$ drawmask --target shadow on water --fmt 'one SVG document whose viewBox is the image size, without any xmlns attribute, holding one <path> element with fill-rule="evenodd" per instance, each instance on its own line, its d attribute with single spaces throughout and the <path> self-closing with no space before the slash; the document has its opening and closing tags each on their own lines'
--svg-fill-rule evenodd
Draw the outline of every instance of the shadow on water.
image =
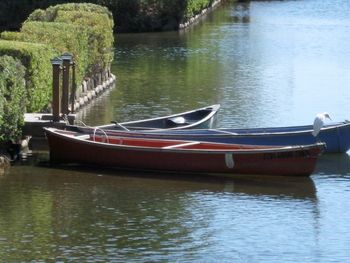
<svg viewBox="0 0 350 263">
<path fill-rule="evenodd" d="M 213 193 L 220 193 L 238 195 L 246 195 L 255 197 L 266 196 L 273 198 L 284 198 L 307 199 L 316 200 L 316 189 L 313 180 L 308 177 L 263 176 L 253 175 L 238 175 L 230 177 L 225 177 L 200 174 L 169 172 L 139 171 L 110 168 L 106 167 L 79 165 L 53 165 L 46 161 L 41 161 L 35 167 L 39 167 L 41 172 L 44 171 L 52 176 L 60 176 L 60 180 L 79 181 L 83 179 L 84 183 L 90 182 L 98 184 L 98 183 L 122 186 L 127 188 L 142 185 L 144 189 L 157 191 L 166 189 L 170 191 L 187 191 L 196 192 L 205 191 Z"/>
<path fill-rule="evenodd" d="M 350 156 L 347 154 L 325 154 L 319 158 L 314 174 L 330 176 L 334 176 L 349 177 L 350 175 Z"/>
</svg>

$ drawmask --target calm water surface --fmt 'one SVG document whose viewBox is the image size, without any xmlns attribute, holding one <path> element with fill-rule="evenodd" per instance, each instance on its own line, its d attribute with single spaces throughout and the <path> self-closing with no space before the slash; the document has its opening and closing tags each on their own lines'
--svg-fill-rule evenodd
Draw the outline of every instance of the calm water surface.
<svg viewBox="0 0 350 263">
<path fill-rule="evenodd" d="M 49 167 L 47 153 L 42 153 L 34 160 L 30 159 L 12 167 L 10 173 L 0 178 L 0 262 L 261 262 L 348 262 L 350 257 L 350 160 L 348 154 L 323 156 L 311 178 L 245 178 L 223 179 L 181 176 L 177 174 L 134 173 L 94 168 Z M 327 111 L 335 121 L 349 118 L 350 85 L 350 1 L 305 0 L 299 1 L 253 2 L 249 4 L 225 4 L 199 24 L 185 32 L 172 32 L 148 34 L 116 35 L 115 63 L 112 70 L 118 77 L 117 87 L 105 94 L 79 114 L 79 118 L 87 124 L 100 124 L 113 120 L 124 121 L 168 114 L 216 103 L 221 104 L 217 125 L 223 127 L 245 127 L 310 124 L 316 113 Z"/>
</svg>

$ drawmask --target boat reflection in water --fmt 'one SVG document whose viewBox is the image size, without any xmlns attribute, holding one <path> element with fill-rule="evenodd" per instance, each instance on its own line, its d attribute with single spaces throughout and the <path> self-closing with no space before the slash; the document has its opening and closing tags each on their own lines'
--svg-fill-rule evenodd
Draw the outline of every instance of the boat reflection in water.
<svg viewBox="0 0 350 263">
<path fill-rule="evenodd" d="M 130 189 L 142 186 L 142 189 L 153 192 L 163 192 L 166 188 L 169 192 L 186 193 L 206 193 L 210 195 L 224 194 L 232 196 L 239 195 L 245 195 L 254 198 L 266 197 L 276 199 L 296 199 L 300 200 L 304 199 L 316 201 L 316 188 L 313 180 L 309 177 L 279 176 L 266 176 L 262 177 L 258 175 L 236 175 L 232 178 L 220 177 L 214 177 L 210 175 L 206 175 L 171 172 L 164 173 L 157 172 L 118 170 L 106 167 L 102 169 L 96 166 L 77 165 L 65 166 L 58 165 L 54 166 L 50 164 L 53 168 L 65 171 L 61 174 L 70 174 L 74 173 L 82 176 L 91 174 L 85 178 L 81 178 L 85 182 L 99 180 L 104 182 L 109 181 L 108 185 L 113 185 L 126 189 Z M 100 182 L 95 184 L 98 189 Z M 73 176 L 69 180 L 75 180 Z M 103 182 L 101 186 L 106 186 Z"/>
<path fill-rule="evenodd" d="M 251 196 L 264 196 L 273 198 L 277 199 L 280 198 L 307 199 L 316 200 L 316 188 L 313 180 L 309 177 L 298 178 L 294 177 L 284 177 L 277 181 L 276 178 L 266 178 L 250 177 L 248 178 L 240 178 L 234 179 L 230 181 L 226 181 L 224 191 L 229 191 L 233 193 L 240 194 L 245 194 Z"/>
<path fill-rule="evenodd" d="M 349 176 L 350 174 L 350 156 L 347 154 L 326 154 L 328 155 L 323 155 L 319 157 L 314 173 L 315 174 L 323 175 L 327 175 L 332 176 L 330 175 L 339 176 Z"/>
<path fill-rule="evenodd" d="M 43 161 L 40 166 L 12 167 L 9 175 L 0 179 L 0 198 L 5 201 L 0 213 L 1 236 L 20 244 L 24 243 L 28 251 L 50 251 L 53 246 L 69 256 L 80 255 L 90 255 L 92 249 L 104 252 L 110 248 L 112 252 L 105 261 L 118 261 L 120 256 L 124 262 L 132 261 L 137 257 L 149 262 L 158 261 L 158 257 L 146 254 L 145 250 L 164 255 L 165 261 L 173 259 L 173 253 L 167 254 L 176 246 L 185 247 L 184 256 L 190 251 L 201 255 L 211 251 L 217 251 L 217 240 L 230 244 L 230 248 L 240 240 L 233 235 L 246 236 L 246 231 L 266 237 L 265 233 L 277 233 L 283 226 L 308 224 L 317 225 L 318 209 L 313 180 L 309 178 L 279 177 L 264 177 L 264 179 L 251 176 L 226 179 L 221 177 L 216 178 L 196 175 L 190 177 L 179 173 L 146 173 L 116 170 L 97 167 L 75 166 L 49 166 L 47 161 Z M 0 248 L 9 259 L 14 253 L 2 241 Z M 30 242 L 34 232 L 36 236 L 44 237 L 34 242 Z M 26 261 L 24 256 L 17 261 Z M 71 228 L 80 230 L 70 232 Z M 43 214 L 37 211 L 48 211 Z M 89 261 L 84 258 L 80 262 Z M 60 237 L 53 240 L 52 236 Z M 316 231 L 312 230 L 311 235 Z"/>
</svg>

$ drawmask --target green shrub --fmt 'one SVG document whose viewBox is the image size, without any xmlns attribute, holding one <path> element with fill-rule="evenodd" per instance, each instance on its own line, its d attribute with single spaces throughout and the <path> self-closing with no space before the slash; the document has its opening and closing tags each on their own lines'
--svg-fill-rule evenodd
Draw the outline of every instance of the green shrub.
<svg viewBox="0 0 350 263">
<path fill-rule="evenodd" d="M 26 93 L 25 86 L 25 68 L 20 61 L 9 56 L 0 56 L 0 144 L 9 141 L 17 141 L 21 135 L 21 128 L 24 124 L 25 102 Z"/>
<path fill-rule="evenodd" d="M 21 34 L 22 33 L 18 32 L 4 31 L 6 32 L 2 32 L 0 36 L 1 39 L 6 40 L 14 41 L 22 39 L 21 38 Z"/>
<path fill-rule="evenodd" d="M 81 37 L 86 37 L 87 45 L 85 50 L 80 49 L 80 53 L 72 49 L 72 47 L 76 46 L 76 39 L 72 39 L 73 43 L 66 51 L 72 52 L 75 57 L 80 56 L 80 61 L 77 62 L 79 68 L 83 74 L 77 76 L 91 75 L 104 69 L 109 68 L 113 58 L 113 53 L 112 51 L 114 38 L 113 33 L 114 22 L 113 21 L 113 17 L 106 7 L 88 3 L 78 4 L 70 3 L 72 4 L 63 4 L 50 7 L 45 10 L 37 10 L 32 13 L 22 27 L 22 31 L 31 34 L 31 30 L 26 30 L 27 24 L 33 23 L 33 21 L 50 22 L 55 22 L 52 24 L 61 23 L 68 24 L 70 27 L 75 26 L 77 30 L 86 35 Z M 80 38 L 80 44 L 85 45 L 84 40 Z M 80 62 L 87 63 L 83 65 L 79 65 Z M 47 41 L 44 43 L 52 44 Z M 46 36 L 44 39 L 49 40 Z M 39 36 L 39 40 L 43 39 Z M 71 27 L 71 32 L 74 31 Z"/>
<path fill-rule="evenodd" d="M 112 50 L 114 38 L 113 31 L 113 20 L 110 19 L 107 14 L 98 13 L 92 16 L 90 12 L 78 11 L 65 11 L 59 10 L 56 17 L 55 22 L 70 23 L 77 26 L 87 31 L 88 38 L 89 54 L 89 65 L 88 67 L 89 73 L 94 73 L 110 67 L 110 65 L 113 59 L 113 50 Z"/>
<path fill-rule="evenodd" d="M 1 33 L 0 47 L 0 55 L 8 55 L 19 59 L 26 68 L 25 80 L 26 78 L 27 106 L 27 112 L 41 111 L 46 108 L 51 100 L 52 74 L 52 67 L 50 61 L 54 56 L 58 56 L 66 51 L 73 54 L 76 64 L 76 80 L 78 84 L 85 77 L 109 68 L 113 58 L 112 48 L 113 46 L 113 28 L 114 24 L 112 14 L 104 7 L 92 4 L 64 4 L 50 7 L 45 10 L 39 9 L 33 12 L 23 24 L 20 32 L 5 32 Z"/>
<path fill-rule="evenodd" d="M 88 35 L 86 30 L 80 26 L 64 23 L 44 22 L 28 21 L 23 24 L 21 31 L 21 40 L 26 42 L 39 43 L 45 44 L 56 50 L 59 55 L 65 52 L 73 53 L 77 66 L 77 83 L 81 82 L 87 71 L 89 60 Z M 49 58 L 48 62 L 50 62 Z"/>
<path fill-rule="evenodd" d="M 187 19 L 198 14 L 204 9 L 208 7 L 212 4 L 213 0 L 187 0 L 187 4 L 185 14 L 185 18 L 187 18 Z"/>
<path fill-rule="evenodd" d="M 28 18 L 28 20 L 37 21 L 42 21 L 51 22 L 55 20 L 58 11 L 71 11 L 88 12 L 92 14 L 92 15 L 99 14 L 103 14 L 108 15 L 109 19 L 113 20 L 113 16 L 111 12 L 105 7 L 100 5 L 89 3 L 69 3 L 65 4 L 61 4 L 53 6 L 51 6 L 44 10 L 38 9 L 33 12 Z"/>
<path fill-rule="evenodd" d="M 34 10 L 29 16 L 26 21 L 35 21 L 50 22 L 54 21 L 55 18 L 58 10 L 50 9 L 49 8 L 45 10 L 39 9 Z"/>
<path fill-rule="evenodd" d="M 46 45 L 14 41 L 10 41 L 0 40 L 0 56 L 6 55 L 14 57 L 20 61 L 26 69 L 25 73 L 26 95 L 25 99 L 26 103 L 27 112 L 33 112 L 40 111 L 48 106 L 52 96 L 52 67 L 50 59 L 58 55 L 54 50 Z"/>
</svg>

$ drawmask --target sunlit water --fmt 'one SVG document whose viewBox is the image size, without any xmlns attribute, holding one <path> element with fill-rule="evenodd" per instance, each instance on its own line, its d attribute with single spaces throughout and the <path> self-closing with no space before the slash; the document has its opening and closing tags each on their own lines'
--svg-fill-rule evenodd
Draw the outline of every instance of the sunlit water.
<svg viewBox="0 0 350 263">
<path fill-rule="evenodd" d="M 28 161 L 11 168 L 10 173 L 0 178 L 0 262 L 242 262 L 348 262 L 350 257 L 350 158 L 346 155 L 323 155 L 312 178 L 273 178 L 263 179 L 255 177 L 227 179 L 194 176 L 189 178 L 178 174 L 135 173 L 94 168 L 49 167 L 47 154 L 42 154 L 34 166 Z M 223 127 L 246 127 L 309 124 L 317 113 L 327 111 L 335 121 L 349 118 L 350 85 L 350 1 L 295 1 L 253 2 L 249 4 L 225 4 L 199 24 L 185 32 L 117 35 L 113 71 L 118 77 L 117 87 L 102 96 L 79 114 L 78 118 L 90 125 L 104 123 L 114 120 L 124 121 L 168 114 L 216 103 L 222 104 L 216 125 Z"/>
</svg>

